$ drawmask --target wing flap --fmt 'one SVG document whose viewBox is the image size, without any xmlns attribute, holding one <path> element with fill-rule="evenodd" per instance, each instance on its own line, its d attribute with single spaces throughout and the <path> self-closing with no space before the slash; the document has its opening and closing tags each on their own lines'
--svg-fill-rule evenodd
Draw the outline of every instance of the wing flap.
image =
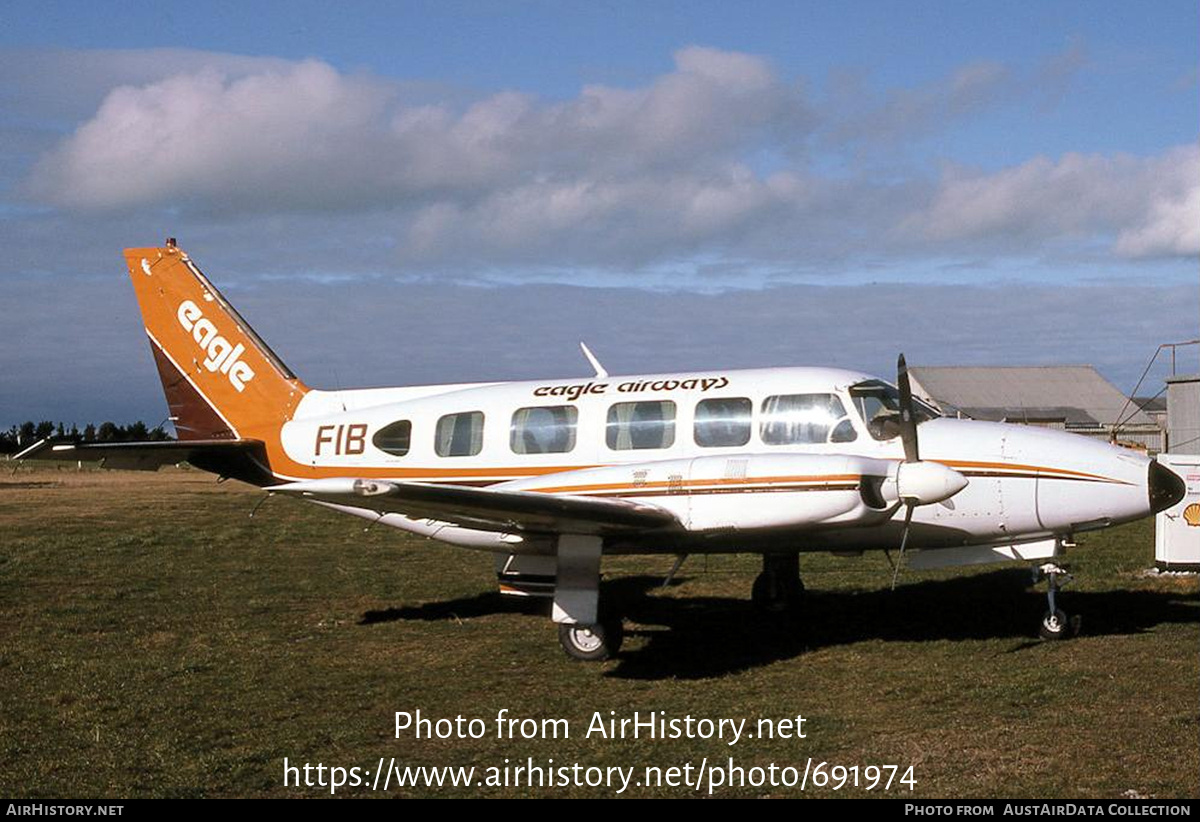
<svg viewBox="0 0 1200 822">
<path fill-rule="evenodd" d="M 568 533 L 598 535 L 650 530 L 664 530 L 681 526 L 675 516 L 664 508 L 617 498 L 600 498 L 561 494 L 413 482 L 390 482 L 360 479 L 341 478 L 337 479 L 295 482 L 271 487 L 269 491 L 406 516 L 413 519 L 431 519 L 475 529 L 502 532 Z"/>
</svg>

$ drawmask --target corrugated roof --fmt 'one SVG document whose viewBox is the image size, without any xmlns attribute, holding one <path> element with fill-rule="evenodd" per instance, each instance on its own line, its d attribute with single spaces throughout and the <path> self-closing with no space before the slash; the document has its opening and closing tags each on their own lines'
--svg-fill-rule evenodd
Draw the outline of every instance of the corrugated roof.
<svg viewBox="0 0 1200 822">
<path fill-rule="evenodd" d="M 1049 407 L 1009 407 L 996 408 L 986 407 L 959 407 L 958 410 L 972 419 L 992 421 L 1016 421 L 1034 423 L 1056 422 L 1060 421 L 1069 426 L 1098 427 L 1101 423 L 1083 409 L 1079 408 L 1059 406 Z"/>
<path fill-rule="evenodd" d="M 1100 375 L 1092 366 L 914 366 L 909 370 L 916 384 L 914 391 L 933 400 L 945 410 L 959 410 L 972 417 L 968 409 L 973 409 L 985 419 L 1063 419 L 1075 424 L 1085 424 L 1089 419 L 1107 425 L 1115 424 L 1119 418 L 1129 425 L 1148 425 L 1154 422 L 1129 401 L 1124 394 Z"/>
</svg>

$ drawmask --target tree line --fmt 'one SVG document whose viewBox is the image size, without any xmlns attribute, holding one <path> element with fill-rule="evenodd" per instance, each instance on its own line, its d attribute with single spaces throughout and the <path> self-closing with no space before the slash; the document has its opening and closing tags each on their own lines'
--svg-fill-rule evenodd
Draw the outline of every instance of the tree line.
<svg viewBox="0 0 1200 822">
<path fill-rule="evenodd" d="M 19 425 L 13 425 L 6 431 L 0 431 L 0 453 L 7 454 L 15 453 L 43 439 L 50 438 L 82 442 L 166 441 L 171 438 L 161 425 L 151 429 L 144 422 L 139 421 L 126 425 L 118 425 L 108 420 L 98 425 L 89 423 L 81 431 L 75 423 L 68 428 L 61 422 L 43 421 L 39 422 L 27 421 Z"/>
</svg>

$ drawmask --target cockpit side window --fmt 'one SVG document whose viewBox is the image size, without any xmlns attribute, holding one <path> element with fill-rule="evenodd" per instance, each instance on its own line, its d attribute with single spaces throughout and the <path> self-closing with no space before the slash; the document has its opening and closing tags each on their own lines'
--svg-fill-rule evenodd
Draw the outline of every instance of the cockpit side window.
<svg viewBox="0 0 1200 822">
<path fill-rule="evenodd" d="M 899 390 L 894 386 L 879 380 L 869 380 L 852 386 L 849 390 L 856 409 L 867 426 L 868 431 L 874 439 L 881 441 L 889 440 L 899 436 L 900 405 L 899 400 Z M 935 408 L 915 398 L 913 402 L 915 422 L 919 423 L 941 416 Z"/>
<path fill-rule="evenodd" d="M 766 445 L 813 444 L 831 442 L 850 442 L 858 437 L 839 398 L 832 394 L 796 394 L 769 396 L 763 402 L 760 435 Z"/>
</svg>

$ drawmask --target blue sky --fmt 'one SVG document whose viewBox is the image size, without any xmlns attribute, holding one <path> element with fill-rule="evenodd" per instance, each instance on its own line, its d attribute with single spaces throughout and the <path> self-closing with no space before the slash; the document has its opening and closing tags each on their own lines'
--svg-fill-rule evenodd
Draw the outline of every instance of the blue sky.
<svg viewBox="0 0 1200 822">
<path fill-rule="evenodd" d="M 1200 8 L 1193 2 L 519 3 L 17 3 L 0 6 L 0 283 L 6 294 L 0 357 L 0 425 L 31 418 L 157 420 L 165 413 L 118 251 L 173 235 L 309 383 L 348 385 L 567 375 L 585 370 L 574 343 L 581 325 L 612 371 L 832 362 L 887 374 L 900 348 L 917 364 L 1091 362 L 1127 391 L 1159 343 L 1200 336 L 1200 151 L 1197 147 Z"/>
</svg>

